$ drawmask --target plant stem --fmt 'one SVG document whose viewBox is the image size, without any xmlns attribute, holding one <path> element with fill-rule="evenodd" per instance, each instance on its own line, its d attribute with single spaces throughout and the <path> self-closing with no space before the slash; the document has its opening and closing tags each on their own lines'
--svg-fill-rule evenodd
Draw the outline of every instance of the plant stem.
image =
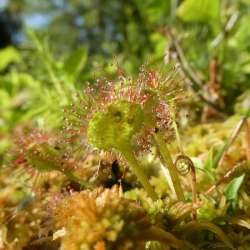
<svg viewBox="0 0 250 250">
<path fill-rule="evenodd" d="M 141 168 L 141 167 L 138 162 L 138 161 L 134 155 L 134 154 L 127 146 L 127 149 L 121 152 L 129 164 L 132 169 L 132 170 L 145 189 L 148 194 L 153 200 L 157 200 L 158 198 L 156 193 L 150 184 L 147 177 Z"/>
<path fill-rule="evenodd" d="M 177 170 L 174 164 L 171 156 L 167 146 L 161 134 L 160 133 L 156 133 L 154 136 L 154 137 L 156 144 L 156 145 L 164 163 L 164 165 L 168 167 L 169 171 L 172 181 L 175 191 L 178 200 L 184 201 L 184 196 Z"/>
</svg>

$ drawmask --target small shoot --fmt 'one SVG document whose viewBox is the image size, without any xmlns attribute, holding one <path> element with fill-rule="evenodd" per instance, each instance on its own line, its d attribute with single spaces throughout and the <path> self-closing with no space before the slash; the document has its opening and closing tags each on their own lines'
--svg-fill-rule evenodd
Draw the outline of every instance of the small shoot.
<svg viewBox="0 0 250 250">
<path fill-rule="evenodd" d="M 228 201 L 231 203 L 233 211 L 235 209 L 237 204 L 238 198 L 238 196 L 239 190 L 243 183 L 245 176 L 245 174 L 244 174 L 240 176 L 235 178 L 230 182 L 226 188 L 225 193 L 225 195 Z"/>
</svg>

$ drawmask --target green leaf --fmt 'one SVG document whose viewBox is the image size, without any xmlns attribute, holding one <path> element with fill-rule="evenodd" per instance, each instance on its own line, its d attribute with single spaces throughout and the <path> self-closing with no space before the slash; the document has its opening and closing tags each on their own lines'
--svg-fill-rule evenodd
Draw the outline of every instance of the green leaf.
<svg viewBox="0 0 250 250">
<path fill-rule="evenodd" d="M 235 32 L 233 36 L 229 39 L 229 46 L 237 50 L 238 53 L 246 53 L 248 50 L 248 53 L 250 48 L 249 46 L 250 32 L 249 28 L 250 16 L 249 14 L 245 15 L 239 20 L 239 22 L 238 27 Z M 249 55 L 246 54 L 246 65 L 250 63 L 248 61 L 249 59 Z"/>
<path fill-rule="evenodd" d="M 246 4 L 249 5 L 250 5 L 250 0 L 241 0 L 241 2 Z"/>
<path fill-rule="evenodd" d="M 226 141 L 226 142 L 218 151 L 215 156 L 213 160 L 212 167 L 212 168 L 216 169 L 217 168 L 220 161 L 228 145 L 228 141 Z"/>
<path fill-rule="evenodd" d="M 225 191 L 225 195 L 228 201 L 229 201 L 233 204 L 232 205 L 234 209 L 237 203 L 238 196 L 238 192 L 243 182 L 245 175 L 246 174 L 244 174 L 240 176 L 236 178 L 235 178 L 228 184 L 226 189 Z"/>
<path fill-rule="evenodd" d="M 67 75 L 73 80 L 75 80 L 83 69 L 86 64 L 88 56 L 88 51 L 86 47 L 81 47 L 77 49 L 65 60 L 64 67 L 65 68 L 63 68 Z"/>
<path fill-rule="evenodd" d="M 17 63 L 21 61 L 21 57 L 19 53 L 15 48 L 11 47 L 7 47 L 1 50 L 0 51 L 0 71 L 4 70 L 10 63 Z"/>
<path fill-rule="evenodd" d="M 218 0 L 186 0 L 178 7 L 177 12 L 177 16 L 181 19 L 186 22 L 207 22 L 207 23 L 218 19 L 219 18 L 220 6 L 220 1 Z"/>
<path fill-rule="evenodd" d="M 213 157 L 214 151 L 212 147 L 209 151 L 208 156 L 204 165 L 204 169 L 205 169 L 210 172 L 212 172 L 212 171 L 214 164 Z"/>
</svg>

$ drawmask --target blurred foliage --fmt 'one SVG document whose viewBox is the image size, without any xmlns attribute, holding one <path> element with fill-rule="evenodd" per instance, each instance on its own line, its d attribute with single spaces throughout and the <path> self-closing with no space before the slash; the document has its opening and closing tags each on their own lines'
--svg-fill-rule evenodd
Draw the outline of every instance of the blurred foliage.
<svg viewBox="0 0 250 250">
<path fill-rule="evenodd" d="M 173 0 L 159 1 L 155 0 L 145 1 L 132 0 L 126 1 L 99 0 L 89 1 L 57 0 L 49 1 L 13 0 L 7 2 L 5 9 L 16 16 L 20 16 L 23 26 L 19 34 L 20 40 L 19 46 L 22 52 L 31 62 L 32 67 L 40 63 L 32 58 L 34 44 L 25 33 L 26 26 L 33 28 L 41 39 L 46 43 L 50 52 L 55 56 L 56 60 L 68 57 L 77 47 L 85 47 L 88 51 L 88 58 L 85 69 L 79 76 L 82 79 L 92 79 L 94 73 L 95 77 L 105 74 L 114 75 L 113 63 L 118 63 L 125 72 L 134 73 L 138 72 L 138 68 L 145 63 L 157 65 L 162 64 L 165 52 L 172 47 L 167 36 L 159 31 L 163 27 L 171 27 L 179 40 L 188 61 L 204 81 L 208 81 L 209 77 L 208 66 L 211 58 L 218 57 L 220 70 L 219 74 L 220 82 L 223 88 L 222 92 L 228 104 L 245 90 L 249 88 L 249 62 L 250 58 L 249 35 L 250 6 L 248 1 L 240 0 L 235 1 L 221 0 L 200 0 L 196 1 L 190 0 L 181 1 Z M 29 72 L 37 71 L 33 69 Z"/>
<path fill-rule="evenodd" d="M 20 55 L 18 51 L 12 47 L 8 47 L 0 51 L 0 56 L 1 60 L 0 67 L 0 71 L 2 71 L 11 63 L 17 63 L 21 61 L 21 59 Z"/>
<path fill-rule="evenodd" d="M 207 0 L 196 0 L 198 1 L 192 0 L 185 0 L 179 7 L 177 11 L 177 14 L 180 18 L 181 19 L 186 22 L 203 22 L 207 23 L 211 22 L 215 20 L 216 22 L 219 18 L 220 10 L 220 1 L 218 0 L 211 1 Z"/>
<path fill-rule="evenodd" d="M 0 50 L 0 90 L 1 100 L 0 131 L 11 131 L 17 123 L 30 121 L 37 126 L 60 127 L 60 109 L 70 104 L 73 94 L 88 82 L 101 77 L 114 78 L 117 74 L 117 67 L 121 74 L 126 73 L 133 74 L 137 73 L 141 65 L 147 64 L 152 66 L 159 67 L 170 60 L 176 62 L 177 58 L 170 39 L 161 29 L 170 28 L 179 41 L 187 61 L 205 85 L 211 78 L 209 65 L 212 59 L 217 57 L 218 63 L 217 79 L 220 85 L 220 93 L 225 103 L 224 113 L 230 113 L 234 111 L 244 114 L 249 103 L 249 96 L 246 91 L 250 88 L 250 52 L 249 39 L 250 3 L 245 0 L 232 1 L 224 0 L 201 0 L 197 1 L 189 0 L 181 1 L 175 0 L 159 1 L 155 0 L 145 1 L 134 0 L 124 1 L 97 0 L 91 1 L 55 0 L 51 1 L 11 0 L 0 6 L 6 24 L 8 15 L 10 24 L 13 20 L 18 23 L 19 31 L 6 26 L 18 43 L 16 48 L 9 46 Z M 199 109 L 204 105 L 196 101 L 195 106 Z"/>
</svg>

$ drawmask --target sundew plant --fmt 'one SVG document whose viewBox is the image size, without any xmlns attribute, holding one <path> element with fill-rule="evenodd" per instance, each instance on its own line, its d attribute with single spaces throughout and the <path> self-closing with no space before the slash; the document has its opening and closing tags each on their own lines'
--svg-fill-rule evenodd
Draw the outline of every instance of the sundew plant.
<svg viewBox="0 0 250 250">
<path fill-rule="evenodd" d="M 217 250 L 250 250 L 250 59 L 250 0 L 197 0 L 101 1 L 45 0 L 41 1 L 17 0 L 0 1 L 0 250 Z"/>
</svg>

